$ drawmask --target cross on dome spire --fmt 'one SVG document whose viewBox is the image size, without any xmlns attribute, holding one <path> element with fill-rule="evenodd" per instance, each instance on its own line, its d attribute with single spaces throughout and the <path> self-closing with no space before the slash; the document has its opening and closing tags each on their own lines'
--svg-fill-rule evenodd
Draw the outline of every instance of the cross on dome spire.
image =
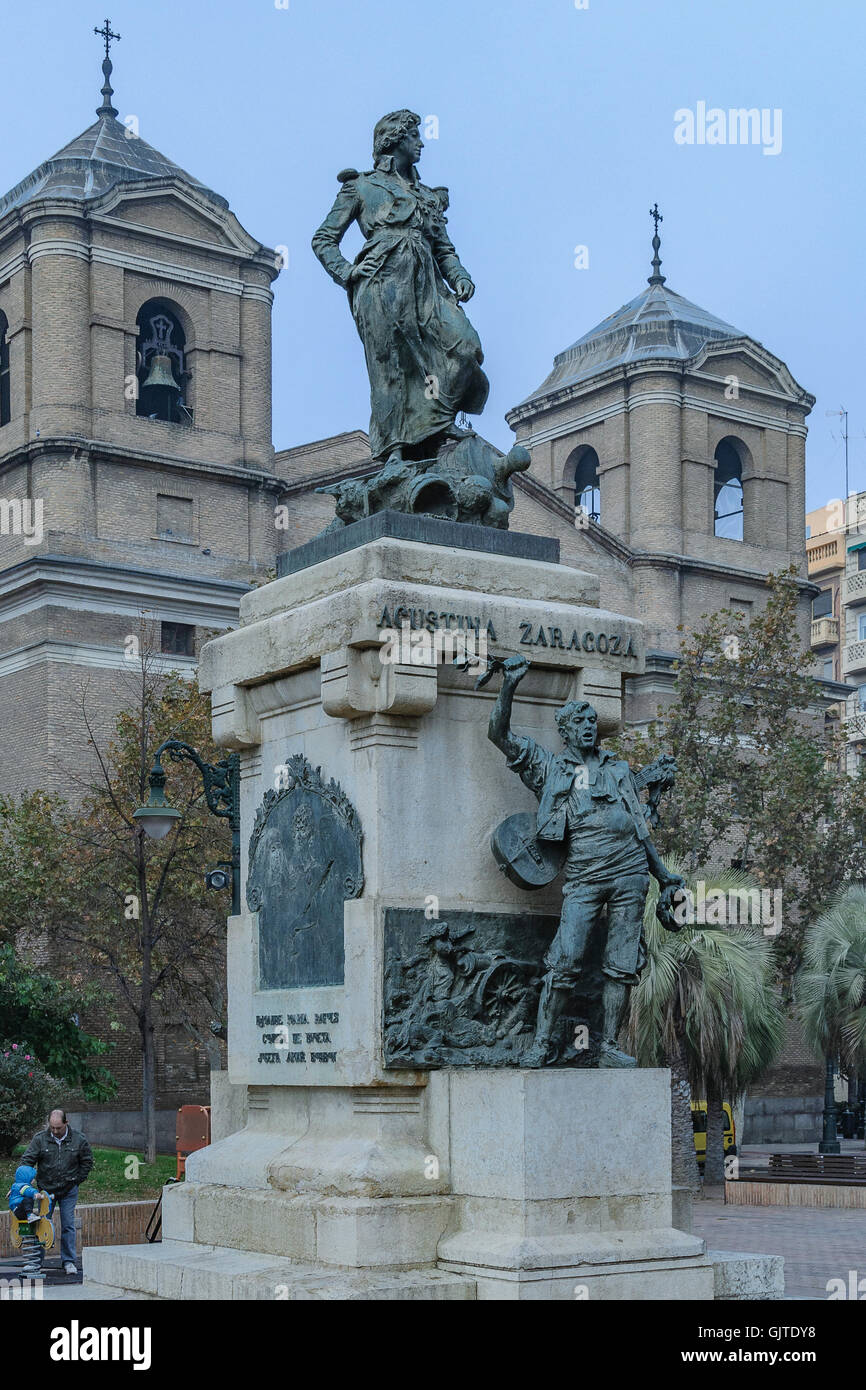
<svg viewBox="0 0 866 1390">
<path fill-rule="evenodd" d="M 111 30 L 110 20 L 106 18 L 103 28 L 94 27 L 94 33 L 103 39 L 105 47 L 105 57 L 102 64 L 104 83 L 101 92 L 103 99 L 102 104 L 97 110 L 96 114 L 100 117 L 106 116 L 117 117 L 118 111 L 112 104 L 110 99 L 113 95 L 113 90 L 110 83 L 110 78 L 113 68 L 110 58 L 110 46 L 112 41 L 119 41 L 121 36 Z"/>
<path fill-rule="evenodd" d="M 654 254 L 652 261 L 653 274 L 647 279 L 650 285 L 663 284 L 666 278 L 660 272 L 661 260 L 659 256 L 660 244 L 660 239 L 658 231 L 658 223 L 664 220 L 656 202 L 654 206 L 650 211 L 650 216 L 654 219 L 655 229 L 652 244 Z"/>
</svg>

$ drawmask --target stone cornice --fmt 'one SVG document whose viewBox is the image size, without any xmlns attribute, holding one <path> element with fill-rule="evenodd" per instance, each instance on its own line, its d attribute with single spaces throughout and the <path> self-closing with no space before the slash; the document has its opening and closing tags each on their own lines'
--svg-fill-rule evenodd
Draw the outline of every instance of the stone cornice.
<svg viewBox="0 0 866 1390">
<path fill-rule="evenodd" d="M 684 385 L 687 377 L 716 386 L 724 380 L 700 369 L 713 357 L 739 351 L 778 375 L 781 387 L 778 391 L 744 382 L 739 383 L 741 395 L 751 394 L 769 397 L 808 414 L 816 399 L 797 384 L 785 364 L 753 340 L 741 337 L 714 340 L 689 359 L 661 358 L 617 365 L 579 382 L 552 388 L 550 392 L 519 404 L 506 413 L 505 418 L 511 427 L 544 412 L 559 408 L 612 385 L 622 385 L 625 397 L 612 408 L 602 407 L 588 414 L 585 423 L 589 423 L 596 414 L 600 419 L 628 408 L 626 400 L 636 394 L 647 404 L 650 398 L 648 393 L 634 393 L 629 385 L 642 377 L 661 374 L 675 376 L 681 383 L 680 390 L 669 393 L 684 405 L 696 404 L 706 410 L 709 403 L 698 397 L 688 397 Z M 790 427 L 790 432 L 806 432 L 805 425 Z M 539 431 L 533 440 L 540 443 L 544 433 Z M 780 423 L 772 417 L 778 429 Z M 722 401 L 724 408 L 731 403 Z"/>
<path fill-rule="evenodd" d="M 16 252 L 4 262 L 0 266 L 0 283 L 8 279 L 13 275 L 26 268 L 29 264 L 26 251 L 21 250 Z"/>
<path fill-rule="evenodd" d="M 31 265 L 45 256 L 65 256 L 89 262 L 90 258 L 90 249 L 86 243 L 71 239 L 52 238 L 31 242 L 27 252 L 28 259 Z"/>
<path fill-rule="evenodd" d="M 250 253 L 236 245 L 223 245 L 186 234 L 170 232 L 166 229 L 150 226 L 123 218 L 106 214 L 93 214 L 91 220 L 94 225 L 103 227 L 112 235 L 131 235 L 172 245 L 200 251 L 204 254 L 228 258 L 236 262 L 240 260 L 248 261 Z"/>
<path fill-rule="evenodd" d="M 597 523 L 590 521 L 583 533 L 591 537 L 610 553 L 622 559 L 632 568 L 647 567 L 694 571 L 725 578 L 738 578 L 751 583 L 766 580 L 766 572 L 673 553 L 643 551 L 634 549 Z M 560 516 L 574 524 L 574 513 L 566 503 L 529 472 L 513 476 L 514 484 Z M 818 592 L 818 586 L 811 580 L 798 577 L 794 580 L 799 589 L 810 594 Z"/>
<path fill-rule="evenodd" d="M 66 256 L 97 264 L 107 264 L 154 278 L 165 279 L 225 293 L 241 298 L 258 301 L 272 307 L 274 296 L 273 291 L 265 286 L 248 284 L 245 280 L 195 268 L 69 238 L 55 237 L 32 241 L 26 249 L 17 252 L 0 266 L 0 282 L 44 256 Z M 129 224 L 118 222 L 118 229 L 122 227 L 132 231 Z M 234 252 L 235 260 L 240 253 Z"/>
<path fill-rule="evenodd" d="M 276 493 L 284 490 L 285 484 L 272 473 L 241 466 L 194 460 L 137 450 L 120 444 L 90 440 L 77 436 L 45 437 L 29 441 L 5 455 L 0 455 L 0 476 L 5 469 L 34 461 L 47 454 L 66 453 L 85 455 L 92 460 L 160 468 L 173 473 L 207 476 L 239 485 Z"/>
<path fill-rule="evenodd" d="M 61 642 L 51 639 L 44 639 L 5 651 L 0 656 L 0 678 L 17 672 L 49 663 L 100 669 L 129 670 L 130 664 L 121 647 L 107 647 L 92 643 Z M 197 659 L 193 657 L 160 655 L 149 658 L 149 669 L 159 674 L 175 672 L 190 680 L 197 669 Z"/>
<path fill-rule="evenodd" d="M 82 200 L 50 194 L 44 197 L 37 197 L 11 209 L 0 221 L 0 240 L 19 229 L 23 230 L 45 218 L 62 218 L 90 225 L 103 224 L 113 229 L 136 232 L 152 238 L 195 246 L 209 253 L 228 254 L 260 268 L 273 280 L 278 275 L 275 252 L 258 241 L 248 233 L 228 206 L 219 207 L 195 187 L 176 177 L 155 178 L 147 176 L 137 180 L 121 181 L 96 197 Z M 132 223 L 110 215 L 126 200 L 139 201 L 163 197 L 168 194 L 189 207 L 220 230 L 229 243 L 229 247 L 202 239 L 175 234 L 161 228 Z"/>
<path fill-rule="evenodd" d="M 573 433 L 578 429 L 586 429 L 605 420 L 649 405 L 660 404 L 672 404 L 680 408 L 698 410 L 705 414 L 733 420 L 738 423 L 777 430 L 786 434 L 807 438 L 808 429 L 806 425 L 740 406 L 722 399 L 709 400 L 682 390 L 667 390 L 639 391 L 621 399 L 581 414 L 578 422 L 574 419 L 534 431 L 519 441 L 530 448 Z M 520 407 L 505 416 L 512 429 L 523 420 L 540 414 L 538 410 L 521 412 Z M 547 399 L 541 409 L 547 411 L 577 398 L 578 392 L 563 394 L 562 400 Z"/>
<path fill-rule="evenodd" d="M 247 232 L 230 208 L 219 209 L 193 186 L 177 178 L 156 179 L 148 177 L 139 181 L 119 183 L 87 204 L 87 215 L 94 224 L 102 223 L 116 230 L 137 232 L 154 239 L 194 246 L 210 253 L 231 255 L 266 270 L 272 281 L 279 274 L 274 250 L 261 244 Z M 123 202 L 163 198 L 168 193 L 219 228 L 230 243 L 230 247 L 143 224 L 136 224 L 111 215 Z"/>
<path fill-rule="evenodd" d="M 240 599 L 252 586 L 238 581 L 198 575 L 170 573 L 72 556 L 40 553 L 0 571 L 0 620 L 5 621 L 46 606 L 72 607 L 77 611 L 92 611 L 133 616 L 145 611 L 153 616 L 197 623 L 202 626 L 217 626 L 236 623 Z"/>
<path fill-rule="evenodd" d="M 641 551 L 631 551 L 633 568 L 658 568 L 693 571 L 724 578 L 741 579 L 750 583 L 766 581 L 768 571 L 755 570 L 673 553 Z M 819 593 L 819 586 L 807 578 L 795 575 L 793 582 L 801 592 L 812 595 Z"/>
<path fill-rule="evenodd" d="M 793 402 L 806 413 L 810 412 L 816 401 L 816 397 L 798 384 L 785 362 L 747 334 L 740 337 L 708 341 L 686 364 L 687 374 L 712 378 L 711 372 L 701 373 L 700 368 L 714 357 L 723 357 L 737 352 L 757 363 L 771 374 L 775 374 L 781 386 L 781 392 L 775 392 L 752 383 L 740 383 L 740 389 L 758 394 L 780 395 Z M 721 381 L 725 378 L 714 378 Z"/>
<path fill-rule="evenodd" d="M 272 291 L 262 286 L 254 286 L 238 278 L 225 276 L 219 274 L 103 246 L 94 245 L 89 248 L 89 255 L 93 262 L 115 266 L 144 275 L 184 283 L 266 303 L 270 307 L 274 297 Z"/>
</svg>

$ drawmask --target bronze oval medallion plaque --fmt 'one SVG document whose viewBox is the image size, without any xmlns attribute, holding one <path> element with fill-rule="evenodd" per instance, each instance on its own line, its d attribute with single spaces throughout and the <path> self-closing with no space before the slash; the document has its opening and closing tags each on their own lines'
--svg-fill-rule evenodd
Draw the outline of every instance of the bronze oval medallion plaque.
<svg viewBox="0 0 866 1390">
<path fill-rule="evenodd" d="M 301 754 L 295 754 L 279 770 L 279 787 L 268 790 L 258 811 L 250 841 L 246 896 L 250 911 L 258 911 L 259 939 L 259 990 L 338 985 L 344 982 L 343 902 L 359 895 L 363 888 L 360 823 L 355 809 L 336 781 L 323 781 L 319 767 L 314 769 Z"/>
</svg>

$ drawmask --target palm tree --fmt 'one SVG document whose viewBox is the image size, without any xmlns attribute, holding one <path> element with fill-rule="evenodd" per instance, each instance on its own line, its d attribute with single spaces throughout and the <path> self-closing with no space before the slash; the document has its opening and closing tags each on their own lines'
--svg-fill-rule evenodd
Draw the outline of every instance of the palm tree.
<svg viewBox="0 0 866 1390">
<path fill-rule="evenodd" d="M 810 927 L 805 936 L 803 965 L 797 979 L 799 1013 L 807 1042 L 822 1061 L 839 1058 L 843 1070 L 854 1076 L 866 1070 L 866 886 L 852 884 L 838 893 Z"/>
<path fill-rule="evenodd" d="M 628 1045 L 642 1066 L 667 1066 L 671 1068 L 673 1145 L 672 1174 L 674 1184 L 699 1189 L 699 1177 L 694 1149 L 690 1104 L 691 1095 L 707 1097 L 707 1139 L 705 1182 L 722 1183 L 724 1175 L 722 1100 L 734 1100 L 774 1059 L 782 1043 L 783 1015 L 773 987 L 773 955 L 771 942 L 752 925 L 715 927 L 685 926 L 676 934 L 663 929 L 655 915 L 658 890 L 654 882 L 646 903 L 644 927 L 649 960 L 639 982 L 631 994 L 628 1027 Z M 754 887 L 743 874 L 727 871 L 703 877 L 707 897 L 714 888 L 726 894 Z M 694 894 L 698 875 L 683 873 Z M 680 866 L 669 865 L 676 872 L 684 872 Z"/>
</svg>

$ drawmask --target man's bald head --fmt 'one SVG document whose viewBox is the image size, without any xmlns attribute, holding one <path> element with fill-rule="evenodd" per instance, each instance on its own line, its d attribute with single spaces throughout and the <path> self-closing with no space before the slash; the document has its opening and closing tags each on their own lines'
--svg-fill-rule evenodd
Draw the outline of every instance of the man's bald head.
<svg viewBox="0 0 866 1390">
<path fill-rule="evenodd" d="M 61 1137 L 67 1128 L 66 1113 L 62 1108 L 55 1108 L 50 1112 L 49 1119 L 49 1128 L 54 1135 Z"/>
</svg>

